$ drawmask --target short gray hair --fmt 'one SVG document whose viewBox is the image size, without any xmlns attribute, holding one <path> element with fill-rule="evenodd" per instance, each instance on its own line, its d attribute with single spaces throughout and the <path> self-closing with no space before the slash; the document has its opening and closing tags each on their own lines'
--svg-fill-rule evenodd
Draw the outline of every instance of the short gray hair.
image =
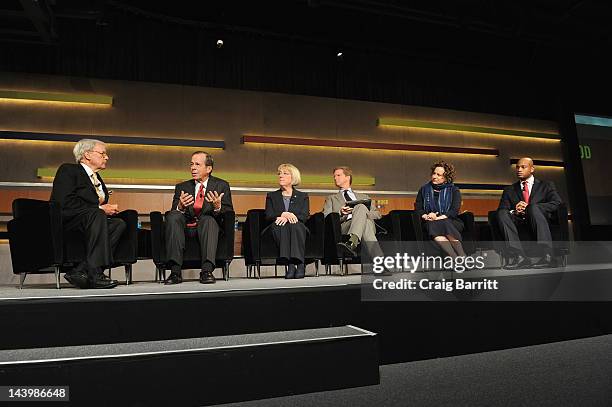
<svg viewBox="0 0 612 407">
<path fill-rule="evenodd" d="M 281 170 L 286 170 L 291 174 L 292 180 L 292 186 L 300 185 L 301 181 L 301 175 L 299 169 L 293 165 L 288 163 L 284 163 L 279 165 L 277 171 L 280 173 Z"/>
<path fill-rule="evenodd" d="M 105 143 L 99 140 L 93 139 L 80 139 L 76 144 L 73 149 L 74 156 L 77 163 L 80 163 L 84 156 L 85 152 L 92 151 L 97 144 L 105 145 Z"/>
</svg>

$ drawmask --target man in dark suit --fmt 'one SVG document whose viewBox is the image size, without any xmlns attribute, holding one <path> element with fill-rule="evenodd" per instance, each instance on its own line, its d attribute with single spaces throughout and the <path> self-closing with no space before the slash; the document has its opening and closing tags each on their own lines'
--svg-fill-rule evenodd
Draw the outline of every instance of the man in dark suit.
<svg viewBox="0 0 612 407">
<path fill-rule="evenodd" d="M 533 178 L 535 170 L 533 160 L 529 158 L 520 158 L 516 165 L 516 173 L 519 181 L 504 189 L 497 212 L 499 226 L 507 243 L 511 256 L 505 268 L 508 269 L 557 267 L 552 254 L 552 239 L 549 224 L 550 217 L 558 208 L 562 201 L 553 183 Z M 517 226 L 522 223 L 527 224 L 536 235 L 538 244 L 543 247 L 543 255 L 534 265 L 526 256 L 520 241 Z"/>
<path fill-rule="evenodd" d="M 224 212 L 233 210 L 230 188 L 227 182 L 211 175 L 214 164 L 212 156 L 204 151 L 198 151 L 192 154 L 190 166 L 192 179 L 176 185 L 171 211 L 166 214 L 166 228 L 165 232 L 167 256 L 170 262 L 171 275 L 165 280 L 165 284 L 177 284 L 182 282 L 181 268 L 182 269 L 186 230 L 196 233 L 200 246 L 202 260 L 200 278 L 200 283 L 216 283 L 213 274 L 219 234 L 221 229 L 218 223 L 219 215 Z"/>
<path fill-rule="evenodd" d="M 79 264 L 64 276 L 67 281 L 81 288 L 112 288 L 117 285 L 117 281 L 111 280 L 103 274 L 104 268 L 112 264 L 112 254 L 122 234 L 126 229 L 126 224 L 122 219 L 111 217 L 119 212 L 117 205 L 109 204 L 109 192 L 98 172 L 106 167 L 109 157 L 106 151 L 106 145 L 99 140 L 83 139 L 76 143 L 73 151 L 77 164 L 62 164 L 57 171 L 54 179 L 51 200 L 60 203 L 62 210 L 63 230 L 68 231 L 77 231 L 84 234 L 86 246 L 86 260 Z"/>
</svg>

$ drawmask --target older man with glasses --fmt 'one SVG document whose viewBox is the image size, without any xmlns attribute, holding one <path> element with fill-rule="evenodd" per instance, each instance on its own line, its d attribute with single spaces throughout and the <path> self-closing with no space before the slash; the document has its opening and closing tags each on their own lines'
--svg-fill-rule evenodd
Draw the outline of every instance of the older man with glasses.
<svg viewBox="0 0 612 407">
<path fill-rule="evenodd" d="M 109 193 L 98 171 L 105 169 L 109 156 L 107 152 L 105 143 L 92 139 L 81 139 L 75 146 L 73 150 L 76 163 L 65 163 L 60 166 L 54 178 L 51 200 L 61 203 L 63 227 L 65 231 L 75 231 L 83 233 L 86 246 L 86 259 L 75 267 L 64 276 L 67 281 L 80 288 L 112 288 L 118 285 L 117 281 L 110 279 L 103 274 L 104 268 L 112 264 L 112 254 L 121 236 L 126 229 L 126 225 L 123 220 L 112 216 L 118 214 L 118 205 L 109 204 Z"/>
</svg>

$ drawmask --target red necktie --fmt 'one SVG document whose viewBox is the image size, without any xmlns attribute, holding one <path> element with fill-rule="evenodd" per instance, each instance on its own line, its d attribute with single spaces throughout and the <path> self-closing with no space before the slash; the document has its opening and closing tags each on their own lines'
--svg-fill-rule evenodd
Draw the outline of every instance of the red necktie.
<svg viewBox="0 0 612 407">
<path fill-rule="evenodd" d="M 530 199 L 529 192 L 528 183 L 527 181 L 523 181 L 523 198 L 524 202 L 528 204 L 529 202 L 529 197 Z"/>
<path fill-rule="evenodd" d="M 201 181 L 199 191 L 195 200 L 194 207 L 194 211 L 197 219 L 198 218 L 204 205 L 204 185 Z"/>
</svg>

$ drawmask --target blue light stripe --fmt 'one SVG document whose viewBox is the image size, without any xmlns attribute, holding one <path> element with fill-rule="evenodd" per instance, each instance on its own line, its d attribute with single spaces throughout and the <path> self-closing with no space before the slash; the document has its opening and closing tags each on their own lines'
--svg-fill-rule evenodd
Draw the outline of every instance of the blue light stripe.
<svg viewBox="0 0 612 407">
<path fill-rule="evenodd" d="M 608 127 L 612 127 L 612 118 L 603 117 L 595 116 L 591 116 L 575 114 L 575 124 L 581 124 L 597 126 Z"/>
</svg>

